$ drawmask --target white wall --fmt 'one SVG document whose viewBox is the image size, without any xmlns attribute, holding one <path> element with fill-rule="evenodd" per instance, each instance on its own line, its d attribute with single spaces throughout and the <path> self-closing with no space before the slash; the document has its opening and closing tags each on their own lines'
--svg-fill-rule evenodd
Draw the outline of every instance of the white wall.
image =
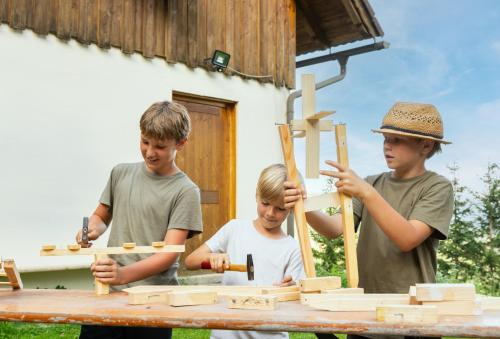
<svg viewBox="0 0 500 339">
<path fill-rule="evenodd" d="M 91 259 L 86 257 L 39 257 L 38 252 L 42 244 L 66 245 L 73 242 L 83 216 L 88 215 L 93 211 L 112 167 L 117 163 L 140 161 L 138 124 L 141 113 L 154 101 L 171 99 L 172 90 L 237 101 L 237 218 L 251 218 L 255 216 L 254 190 L 259 171 L 267 165 L 282 159 L 276 123 L 283 123 L 287 90 L 199 69 L 192 70 L 181 64 L 170 65 L 161 59 L 148 60 L 137 54 L 128 56 L 116 49 L 102 50 L 93 45 L 83 46 L 74 41 L 64 42 L 53 36 L 41 37 L 30 31 L 17 32 L 4 25 L 0 27 L 0 256 L 14 258 L 22 272 L 50 268 L 86 267 Z M 96 244 L 104 247 L 106 238 Z"/>
</svg>

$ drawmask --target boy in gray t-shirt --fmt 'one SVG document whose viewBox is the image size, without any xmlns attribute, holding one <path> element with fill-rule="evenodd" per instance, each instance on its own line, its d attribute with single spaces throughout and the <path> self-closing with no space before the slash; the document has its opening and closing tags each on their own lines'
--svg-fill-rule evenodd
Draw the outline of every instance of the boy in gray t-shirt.
<svg viewBox="0 0 500 339">
<path fill-rule="evenodd" d="M 283 164 L 274 164 L 263 170 L 258 181 L 256 193 L 257 207 L 257 217 L 254 221 L 237 219 L 232 220 L 225 225 L 211 238 L 187 257 L 184 263 L 188 269 L 199 269 L 202 262 L 210 262 L 212 269 L 220 273 L 224 272 L 223 285 L 278 285 L 285 286 L 293 284 L 300 279 L 304 277 L 304 273 L 300 250 L 296 241 L 282 231 L 281 225 L 288 215 L 290 211 L 283 206 L 283 189 L 286 178 L 286 170 Z M 288 333 L 280 332 L 236 331 L 228 330 L 212 330 L 211 339 L 225 339 L 288 338 Z M 237 263 L 245 262 L 247 253 L 252 255 L 255 269 L 255 279 L 249 282 L 245 273 L 224 271 L 229 267 L 230 262 Z"/>
<path fill-rule="evenodd" d="M 142 116 L 140 122 L 141 136 L 140 147 L 144 162 L 118 165 L 113 168 L 107 184 L 101 196 L 98 207 L 89 219 L 88 234 L 89 240 L 95 240 L 105 232 L 113 219 L 108 246 L 120 246 L 126 242 L 134 242 L 138 245 L 150 245 L 155 241 L 163 241 L 170 245 L 183 245 L 187 239 L 202 231 L 202 221 L 199 189 L 175 164 L 176 152 L 184 147 L 190 131 L 190 120 L 186 109 L 179 104 L 168 102 L 159 102 L 152 105 Z M 134 285 L 177 284 L 176 273 L 178 266 L 179 253 L 157 253 L 152 255 L 146 254 L 119 255 L 98 261 L 90 267 L 95 277 L 102 282 L 111 285 L 115 291 Z M 160 338 L 171 338 L 171 329 L 88 326 L 82 326 L 80 338 L 124 338 L 129 337 Z M 86 247 L 91 246 L 81 243 L 81 229 L 77 235 L 77 242 Z"/>
</svg>

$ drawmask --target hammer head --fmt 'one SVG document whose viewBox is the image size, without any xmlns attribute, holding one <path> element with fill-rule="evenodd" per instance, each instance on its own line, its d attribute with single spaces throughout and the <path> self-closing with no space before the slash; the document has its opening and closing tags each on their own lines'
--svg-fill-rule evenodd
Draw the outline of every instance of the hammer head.
<svg viewBox="0 0 500 339">
<path fill-rule="evenodd" d="M 249 281 L 255 280 L 254 279 L 254 268 L 253 259 L 251 254 L 247 254 L 247 264 L 246 262 L 247 270 L 247 277 Z"/>
</svg>

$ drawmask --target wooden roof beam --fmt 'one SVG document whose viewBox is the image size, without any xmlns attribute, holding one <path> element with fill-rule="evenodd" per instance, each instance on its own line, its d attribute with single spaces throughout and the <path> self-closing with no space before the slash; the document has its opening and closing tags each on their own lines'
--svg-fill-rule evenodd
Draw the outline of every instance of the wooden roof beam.
<svg viewBox="0 0 500 339">
<path fill-rule="evenodd" d="M 301 1 L 296 1 L 297 9 L 303 13 L 308 25 L 312 30 L 315 36 L 319 43 L 320 43 L 326 48 L 330 47 L 331 44 L 325 33 L 324 29 L 320 25 L 321 20 L 320 19 L 310 4 L 308 0 L 299 0 Z"/>
</svg>

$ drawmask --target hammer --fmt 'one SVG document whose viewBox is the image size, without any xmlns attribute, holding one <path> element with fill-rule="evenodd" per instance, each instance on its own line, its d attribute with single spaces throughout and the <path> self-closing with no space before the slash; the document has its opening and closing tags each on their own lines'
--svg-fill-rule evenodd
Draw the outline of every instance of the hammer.
<svg viewBox="0 0 500 339">
<path fill-rule="evenodd" d="M 254 280 L 254 268 L 253 259 L 251 254 L 247 254 L 247 263 L 246 265 L 240 264 L 231 264 L 229 265 L 229 269 L 224 269 L 227 271 L 232 271 L 245 272 L 247 273 L 247 277 L 249 281 Z M 205 261 L 201 263 L 201 268 L 204 269 L 212 269 L 211 265 L 209 261 Z"/>
</svg>

